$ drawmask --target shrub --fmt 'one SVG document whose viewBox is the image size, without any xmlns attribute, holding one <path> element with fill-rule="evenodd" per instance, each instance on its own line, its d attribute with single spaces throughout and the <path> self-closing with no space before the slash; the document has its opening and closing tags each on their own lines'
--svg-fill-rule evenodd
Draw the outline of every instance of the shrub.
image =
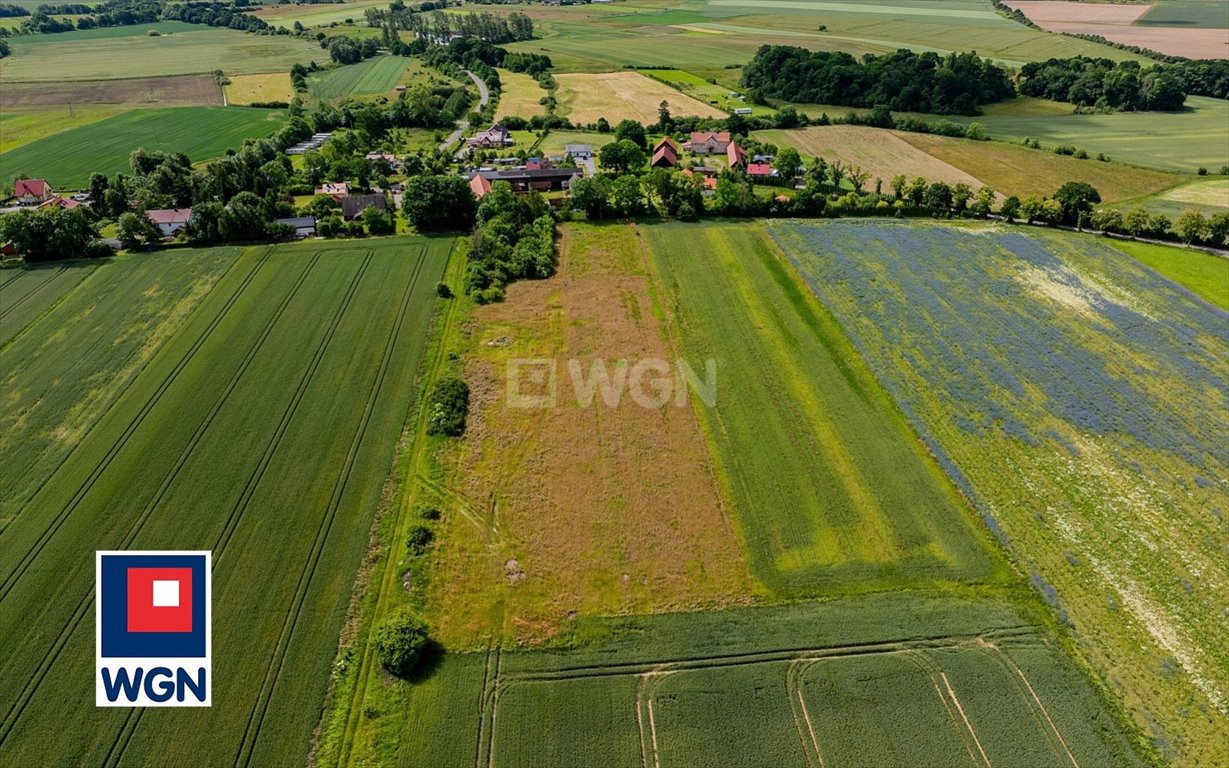
<svg viewBox="0 0 1229 768">
<path fill-rule="evenodd" d="M 1197 170 L 1197 175 L 1201 176 L 1205 176 L 1209 173 L 1206 167 L 1199 167 Z"/>
<path fill-rule="evenodd" d="M 434 533 L 432 529 L 425 525 L 419 524 L 412 527 L 407 535 L 406 544 L 407 551 L 412 555 L 417 555 L 421 554 L 430 546 L 434 539 Z"/>
<path fill-rule="evenodd" d="M 437 297 L 445 299 L 451 299 L 454 295 L 450 287 L 445 282 L 438 282 L 436 288 Z"/>
<path fill-rule="evenodd" d="M 428 422 L 428 435 L 459 436 L 464 433 L 468 407 L 469 387 L 462 379 L 451 377 L 438 381 L 431 391 Z"/>
<path fill-rule="evenodd" d="M 1070 145 L 1059 145 L 1054 148 L 1054 153 L 1060 155 L 1065 155 L 1070 156 L 1075 155 L 1076 149 Z"/>
<path fill-rule="evenodd" d="M 420 516 L 424 519 L 434 521 L 439 520 L 441 516 L 441 512 L 438 508 L 432 507 L 421 509 Z"/>
<path fill-rule="evenodd" d="M 428 628 L 424 620 L 415 612 L 407 608 L 401 608 L 376 628 L 374 636 L 374 643 L 382 666 L 394 675 L 404 678 L 412 674 L 422 659 L 429 641 Z"/>
</svg>

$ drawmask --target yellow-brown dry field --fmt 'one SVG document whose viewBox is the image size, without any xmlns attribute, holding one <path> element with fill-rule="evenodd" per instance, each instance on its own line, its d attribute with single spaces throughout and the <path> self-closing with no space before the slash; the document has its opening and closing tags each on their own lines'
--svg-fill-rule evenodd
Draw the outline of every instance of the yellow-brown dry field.
<svg viewBox="0 0 1229 768">
<path fill-rule="evenodd" d="M 1077 34 L 1099 35 L 1113 42 L 1146 48 L 1168 54 L 1192 58 L 1209 59 L 1229 57 L 1229 31 L 1221 29 L 1157 26 L 1135 26 L 1136 22 L 1154 6 L 1146 4 L 1081 3 L 1064 0 L 1008 0 L 1007 5 L 1022 12 L 1033 22 L 1046 30 Z"/>
<path fill-rule="evenodd" d="M 596 74 L 560 74 L 555 76 L 559 86 L 556 95 L 559 104 L 557 112 L 575 124 L 593 123 L 603 116 L 612 125 L 623 119 L 632 119 L 645 124 L 657 123 L 660 101 L 667 101 L 673 116 L 725 117 L 726 113 L 712 106 L 682 93 L 660 82 L 636 72 L 615 72 Z"/>
<path fill-rule="evenodd" d="M 228 104 L 236 105 L 281 101 L 288 102 L 292 100 L 293 94 L 288 72 L 241 75 L 230 76 L 230 84 L 224 86 Z"/>
<path fill-rule="evenodd" d="M 547 91 L 542 88 L 534 78 L 529 75 L 501 69 L 499 73 L 501 86 L 496 115 L 497 120 L 511 115 L 528 119 L 545 112 L 545 107 L 538 102 L 547 95 Z"/>
<path fill-rule="evenodd" d="M 448 647 L 474 646 L 494 634 L 518 642 L 541 641 L 566 628 L 570 616 L 659 612 L 746 601 L 756 595 L 692 404 L 645 409 L 625 393 L 617 405 L 606 405 L 600 392 L 588 408 L 576 401 L 567 362 L 576 359 L 587 375 L 593 362 L 652 358 L 673 361 L 677 354 L 665 332 L 663 309 L 655 303 L 640 236 L 634 228 L 613 226 L 586 230 L 564 229 L 558 275 L 548 281 L 524 281 L 511 286 L 505 302 L 476 309 L 461 334 L 472 401 L 465 442 L 438 456 L 441 479 L 427 488 L 449 507 L 430 585 L 431 614 L 440 618 L 436 633 Z M 552 359 L 556 367 L 556 407 L 514 408 L 505 397 L 511 360 Z M 545 385 L 526 367 L 520 377 L 522 394 L 541 393 Z"/>
</svg>

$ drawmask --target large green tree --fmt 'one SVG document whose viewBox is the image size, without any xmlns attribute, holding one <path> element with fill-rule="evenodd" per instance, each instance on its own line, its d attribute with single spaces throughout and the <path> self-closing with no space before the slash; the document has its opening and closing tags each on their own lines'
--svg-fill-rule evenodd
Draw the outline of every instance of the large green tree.
<svg viewBox="0 0 1229 768">
<path fill-rule="evenodd" d="M 411 224 L 421 232 L 469 230 L 474 222 L 477 203 L 465 178 L 451 175 L 428 175 L 409 178 L 403 197 L 403 209 Z"/>
</svg>

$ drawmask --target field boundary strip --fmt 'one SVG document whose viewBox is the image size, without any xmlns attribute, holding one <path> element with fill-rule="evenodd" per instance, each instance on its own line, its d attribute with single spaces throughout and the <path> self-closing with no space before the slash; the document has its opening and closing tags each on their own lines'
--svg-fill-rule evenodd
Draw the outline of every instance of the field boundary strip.
<svg viewBox="0 0 1229 768">
<path fill-rule="evenodd" d="M 307 264 L 277 307 L 236 371 L 223 389 L 212 408 L 180 455 L 179 459 L 165 479 L 156 496 L 142 513 L 139 526 L 142 526 L 169 488 L 199 442 L 244 376 L 287 308 L 296 296 L 320 258 L 318 253 Z M 112 755 L 117 766 L 140 723 L 145 709 L 130 711 L 103 761 L 104 766 L 112 765 Z M 220 556 L 226 549 L 221 539 L 235 513 L 233 509 L 214 549 L 219 555 L 212 560 L 212 571 L 216 572 Z M 136 530 L 125 540 L 123 549 L 130 545 L 136 534 Z M 241 497 L 242 507 L 246 510 L 250 495 L 246 500 Z M 258 466 L 254 472 L 263 473 L 263 467 Z"/>
<path fill-rule="evenodd" d="M 0 725 L 0 745 L 6 740 L 42 681 L 53 666 L 72 634 L 88 612 L 89 604 L 94 591 L 92 587 L 82 598 L 69 621 L 57 635 L 52 644 L 51 649 L 21 692 Z M 270 252 L 266 251 L 190 349 L 142 410 L 132 425 L 123 433 L 122 442 L 127 440 L 177 376 L 221 322 L 267 261 Z M 96 470 L 86 481 L 90 486 L 79 489 L 68 509 L 74 509 L 89 491 L 100 472 Z M 139 519 L 137 525 L 124 540 L 123 546 L 130 545 L 149 515 L 144 513 Z M 29 567 L 28 562 L 7 587 L 0 600 L 7 595 L 22 573 Z M 104 460 L 107 465 L 120 450 L 113 445 Z"/>
<path fill-rule="evenodd" d="M 427 258 L 427 248 L 419 249 L 417 262 L 404 290 L 396 319 L 388 335 L 378 371 L 367 399 L 362 416 L 341 471 L 337 475 L 326 512 L 317 530 L 308 561 L 297 583 L 292 607 L 283 624 L 283 630 L 248 722 L 234 764 L 251 765 L 255 747 L 293 636 L 315 572 L 351 477 L 351 471 L 360 451 L 405 323 L 405 319 Z M 374 251 L 370 251 L 344 304 L 347 310 L 360 281 L 374 257 Z M 344 311 L 339 314 L 329 334 L 330 339 Z M 250 731 L 252 737 L 244 757 L 244 748 Z M 261 711 L 252 730 L 252 724 L 257 710 Z"/>
<path fill-rule="evenodd" d="M 617 664 L 577 666 L 550 670 L 509 672 L 504 675 L 508 680 L 544 682 L 627 675 L 637 675 L 660 670 L 679 671 L 709 669 L 747 665 L 898 653 L 904 651 L 963 648 L 992 645 L 987 639 L 1030 639 L 1038 637 L 1036 627 L 1022 625 L 986 633 L 839 645 L 795 648 L 751 653 L 714 655 L 663 661 L 629 662 Z"/>
<path fill-rule="evenodd" d="M 359 632 L 357 636 L 361 651 L 356 680 L 346 705 L 346 724 L 338 746 L 336 768 L 348 767 L 352 753 L 351 743 L 361 721 L 360 703 L 366 695 L 367 683 L 372 672 L 373 654 L 371 643 L 366 639 L 369 633 Z M 419 398 L 414 416 L 416 427 L 411 458 L 407 472 L 407 483 L 411 483 L 425 451 L 427 397 Z M 377 589 L 375 603 L 370 613 L 371 617 L 379 616 L 386 604 L 386 600 L 397 580 L 397 561 L 389 551 L 384 556 L 384 571 Z M 412 485 L 404 491 L 393 526 L 392 540 L 401 540 L 409 523 L 409 516 L 406 512 L 409 502 L 414 496 Z M 436 350 L 434 358 L 425 368 L 420 391 L 435 380 L 446 358 L 445 345 L 441 343 Z M 438 334 L 441 339 L 447 339 L 455 317 L 457 301 L 447 303 Z M 457 251 L 454 240 L 448 259 L 452 260 Z"/>
<path fill-rule="evenodd" d="M 34 547 L 23 556 L 17 568 L 6 577 L 0 589 L 0 603 L 6 598 L 14 586 L 43 548 L 88 492 L 145 419 L 182 371 L 188 365 L 205 342 L 235 304 L 267 260 L 267 253 L 245 278 L 243 282 L 184 355 L 167 375 L 152 396 L 145 404 L 135 418 L 125 429 L 119 438 L 74 494 L 69 503 L 52 521 L 40 536 Z"/>
</svg>

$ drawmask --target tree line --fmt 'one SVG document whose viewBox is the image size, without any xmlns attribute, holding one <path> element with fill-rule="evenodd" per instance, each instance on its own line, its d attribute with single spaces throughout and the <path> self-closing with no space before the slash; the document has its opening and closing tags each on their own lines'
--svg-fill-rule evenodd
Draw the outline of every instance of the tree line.
<svg viewBox="0 0 1229 768">
<path fill-rule="evenodd" d="M 943 57 L 933 52 L 915 53 L 905 49 L 881 56 L 865 55 L 860 60 L 844 52 L 810 51 L 800 47 L 764 45 L 760 48 L 743 70 L 742 83 L 758 99 L 773 98 L 796 102 L 817 103 L 870 108 L 880 103 L 895 111 L 972 115 L 980 113 L 980 106 L 1011 97 L 1015 92 L 1007 71 L 973 53 L 953 53 Z"/>
<path fill-rule="evenodd" d="M 1021 68 L 1019 80 L 1019 92 L 1024 95 L 1071 103 L 1079 106 L 1131 111 L 1177 111 L 1182 109 L 1187 93 L 1185 79 L 1162 64 L 1143 69 L 1138 61 L 1117 62 L 1102 58 L 1075 57 L 1063 59 L 1052 58 L 1043 62 L 1030 62 Z"/>
</svg>

